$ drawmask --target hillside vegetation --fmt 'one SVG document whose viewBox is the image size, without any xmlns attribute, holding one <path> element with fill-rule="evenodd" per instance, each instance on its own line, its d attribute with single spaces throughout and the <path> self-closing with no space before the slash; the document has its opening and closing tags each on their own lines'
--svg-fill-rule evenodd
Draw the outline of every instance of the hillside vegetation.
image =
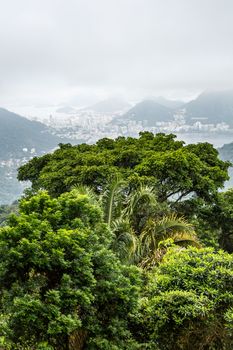
<svg viewBox="0 0 233 350">
<path fill-rule="evenodd" d="M 52 154 L 34 158 L 19 169 L 18 177 L 22 181 L 32 181 L 32 188 L 26 191 L 19 204 L 18 211 L 7 219 L 6 225 L 0 228 L 0 304 L 1 340 L 3 349 L 76 350 L 227 350 L 233 348 L 233 190 L 219 192 L 228 178 L 229 163 L 219 159 L 217 150 L 207 143 L 188 145 L 176 140 L 175 135 L 156 134 L 144 132 L 137 138 L 102 139 L 93 145 L 82 144 L 75 146 L 63 144 Z"/>
<path fill-rule="evenodd" d="M 57 143 L 61 141 L 59 138 L 51 134 L 44 124 L 36 121 L 31 121 L 15 113 L 13 113 L 5 109 L 0 108 L 0 159 L 19 158 L 26 155 L 23 149 L 30 150 L 34 148 L 37 154 L 47 151 L 47 152 L 56 147 Z"/>
</svg>

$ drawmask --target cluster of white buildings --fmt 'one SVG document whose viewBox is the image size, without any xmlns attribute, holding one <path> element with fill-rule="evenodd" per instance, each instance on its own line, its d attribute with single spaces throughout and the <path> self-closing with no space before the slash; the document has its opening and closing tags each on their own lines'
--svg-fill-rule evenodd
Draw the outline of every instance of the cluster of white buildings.
<svg viewBox="0 0 233 350">
<path fill-rule="evenodd" d="M 46 125 L 52 129 L 54 133 L 60 136 L 83 142 L 92 143 L 104 137 L 114 138 L 118 136 L 137 136 L 140 131 L 147 130 L 155 133 L 160 132 L 177 134 L 182 133 L 231 133 L 233 138 L 233 131 L 226 123 L 210 124 L 203 121 L 195 121 L 192 125 L 186 124 L 184 116 L 174 116 L 174 120 L 170 122 L 158 122 L 152 127 L 147 125 L 146 121 L 137 121 L 123 118 L 121 114 L 102 114 L 91 111 L 81 111 L 83 112 L 78 112 L 74 115 L 56 115 L 52 116 L 46 121 Z"/>
<path fill-rule="evenodd" d="M 69 108 L 70 112 L 61 112 L 62 108 L 58 109 L 58 105 L 40 108 L 25 107 L 21 110 L 17 109 L 17 112 L 31 120 L 40 121 L 49 127 L 52 133 L 63 138 L 69 139 L 75 142 L 81 142 L 94 143 L 99 139 L 105 137 L 114 138 L 118 136 L 137 136 L 140 131 L 147 130 L 155 133 L 159 132 L 179 134 L 206 134 L 208 133 L 213 135 L 219 133 L 232 134 L 233 141 L 233 131 L 226 123 L 210 124 L 206 118 L 195 120 L 191 123 L 186 123 L 185 117 L 186 111 L 181 109 L 174 117 L 172 121 L 168 122 L 158 122 L 152 127 L 147 125 L 146 120 L 138 121 L 123 118 L 126 111 L 117 111 L 113 113 L 100 113 L 92 110 Z M 26 151 L 27 155 L 31 151 Z M 36 153 L 31 152 L 32 155 Z"/>
</svg>

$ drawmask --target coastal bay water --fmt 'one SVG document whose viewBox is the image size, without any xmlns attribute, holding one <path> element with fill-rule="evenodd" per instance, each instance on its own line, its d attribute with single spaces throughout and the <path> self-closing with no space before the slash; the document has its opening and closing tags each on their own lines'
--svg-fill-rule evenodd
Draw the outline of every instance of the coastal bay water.
<svg viewBox="0 0 233 350">
<path fill-rule="evenodd" d="M 184 141 L 188 144 L 192 143 L 205 142 L 212 143 L 215 148 L 219 148 L 226 144 L 233 142 L 233 132 L 229 132 L 223 133 L 221 132 L 217 133 L 211 132 L 207 133 L 199 132 L 201 133 L 195 132 L 197 133 L 177 133 L 177 138 Z"/>
</svg>

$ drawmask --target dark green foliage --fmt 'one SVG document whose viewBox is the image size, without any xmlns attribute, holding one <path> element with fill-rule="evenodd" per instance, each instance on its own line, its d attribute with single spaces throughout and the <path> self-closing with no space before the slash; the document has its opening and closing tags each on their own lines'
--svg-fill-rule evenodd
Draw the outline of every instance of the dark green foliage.
<svg viewBox="0 0 233 350">
<path fill-rule="evenodd" d="M 176 210 L 187 216 L 191 222 L 192 221 L 201 240 L 205 245 L 220 247 L 230 253 L 233 253 L 233 189 L 230 189 L 225 192 L 220 192 L 215 195 L 214 200 L 210 203 L 205 202 L 199 198 L 185 201 L 176 205 Z"/>
<path fill-rule="evenodd" d="M 201 249 L 191 248 L 184 250 L 178 250 L 173 248 L 166 255 L 163 261 L 158 268 L 153 270 L 149 275 L 149 281 L 143 297 L 141 301 L 141 309 L 136 318 L 136 322 L 135 329 L 137 329 L 140 340 L 150 344 L 150 349 L 168 350 L 199 350 L 203 349 L 228 350 L 233 347 L 232 320 L 233 294 L 233 256 L 223 252 L 216 252 L 210 248 Z"/>
<path fill-rule="evenodd" d="M 109 248 L 112 236 L 103 220 L 102 212 L 95 200 L 76 190 L 53 199 L 45 192 L 40 192 L 29 199 L 23 199 L 20 204 L 19 216 L 12 216 L 9 221 L 9 226 L 0 229 L 0 282 L 1 332 L 4 336 L 11 349 L 39 349 L 43 343 L 51 346 L 51 349 L 70 349 L 69 344 L 74 341 L 85 344 L 87 349 L 135 349 L 136 344 L 132 340 L 127 324 L 127 314 L 132 311 L 136 305 L 139 286 L 139 275 L 136 268 L 121 266 L 118 260 Z"/>
<path fill-rule="evenodd" d="M 83 184 L 93 187 L 98 194 L 105 188 L 109 181 L 118 174 L 122 178 L 129 181 L 131 187 L 137 186 L 141 182 L 157 186 L 159 200 L 164 201 L 168 199 L 179 200 L 189 195 L 197 195 L 208 200 L 212 197 L 228 178 L 227 171 L 229 163 L 221 161 L 216 150 L 210 144 L 204 144 L 184 146 L 183 142 L 175 140 L 175 135 L 154 134 L 147 132 L 141 132 L 139 139 L 119 137 L 115 140 L 105 139 L 98 141 L 96 145 L 88 145 L 84 144 L 76 146 L 64 145 L 50 156 L 35 159 L 20 168 L 18 176 L 19 180 L 30 180 L 34 189 L 46 188 L 52 195 L 56 196 L 71 189 L 75 185 Z"/>
<path fill-rule="evenodd" d="M 27 148 L 30 150 L 34 147 L 39 154 L 45 151 L 49 151 L 55 147 L 61 140 L 60 138 L 53 135 L 48 131 L 44 124 L 35 121 L 31 121 L 26 118 L 11 112 L 5 109 L 0 108 L 0 158 L 2 159 L 17 158 L 24 157 L 25 153 L 23 152 L 23 148 Z"/>
<path fill-rule="evenodd" d="M 208 223 L 209 227 L 212 232 L 216 232 L 219 245 L 225 250 L 233 254 L 233 188 L 225 192 L 219 193 L 215 201 L 212 205 L 204 206 L 200 211 L 200 216 Z"/>
</svg>

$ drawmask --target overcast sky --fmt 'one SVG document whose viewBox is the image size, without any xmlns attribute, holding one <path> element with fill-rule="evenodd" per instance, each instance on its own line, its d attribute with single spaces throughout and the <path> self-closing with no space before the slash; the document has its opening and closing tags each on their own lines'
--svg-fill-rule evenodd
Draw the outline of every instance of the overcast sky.
<svg viewBox="0 0 233 350">
<path fill-rule="evenodd" d="M 112 95 L 122 95 L 130 99 L 139 99 L 149 96 L 163 95 L 173 98 L 190 98 L 203 90 L 211 88 L 233 88 L 233 0 L 6 0 L 0 0 L 0 105 L 13 104 L 62 103 L 68 101 L 83 104 Z"/>
</svg>

